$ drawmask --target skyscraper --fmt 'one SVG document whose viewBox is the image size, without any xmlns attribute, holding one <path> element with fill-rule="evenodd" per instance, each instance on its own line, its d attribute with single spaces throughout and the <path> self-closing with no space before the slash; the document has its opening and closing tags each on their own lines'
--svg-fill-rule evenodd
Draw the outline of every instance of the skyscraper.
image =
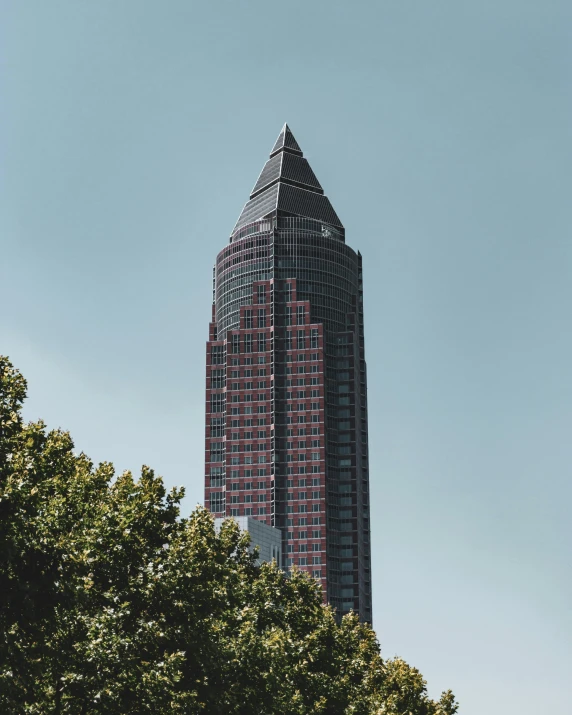
<svg viewBox="0 0 572 715">
<path fill-rule="evenodd" d="M 230 236 L 229 244 L 218 254 L 213 275 L 213 308 L 207 351 L 205 504 L 216 517 L 247 517 L 267 524 L 270 543 L 281 544 L 279 563 L 286 570 L 295 565 L 310 572 L 321 583 L 325 599 L 342 613 L 354 609 L 363 621 L 371 621 L 371 588 L 367 403 L 363 324 L 362 257 L 346 244 L 344 228 L 288 126 L 284 126 Z"/>
</svg>

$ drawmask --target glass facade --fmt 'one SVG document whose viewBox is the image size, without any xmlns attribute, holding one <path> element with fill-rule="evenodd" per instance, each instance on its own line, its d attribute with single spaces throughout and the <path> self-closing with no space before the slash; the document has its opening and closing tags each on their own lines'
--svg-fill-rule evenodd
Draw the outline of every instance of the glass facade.
<svg viewBox="0 0 572 715">
<path fill-rule="evenodd" d="M 231 235 L 229 244 L 218 255 L 214 271 L 213 315 L 207 347 L 207 364 L 205 505 L 217 516 L 250 516 L 280 530 L 282 541 L 281 562 L 285 568 L 300 567 L 321 581 L 325 599 L 342 613 L 352 609 L 371 623 L 371 600 L 366 367 L 364 353 L 362 270 L 361 256 L 345 244 L 345 230 L 286 124 Z"/>
</svg>

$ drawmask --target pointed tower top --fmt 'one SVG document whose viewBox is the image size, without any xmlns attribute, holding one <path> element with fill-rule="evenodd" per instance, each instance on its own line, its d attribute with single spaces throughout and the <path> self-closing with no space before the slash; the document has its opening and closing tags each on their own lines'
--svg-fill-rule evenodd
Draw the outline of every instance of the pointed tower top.
<svg viewBox="0 0 572 715">
<path fill-rule="evenodd" d="M 304 157 L 300 147 L 287 124 L 284 125 L 267 160 L 233 230 L 233 235 L 240 227 L 276 212 L 323 221 L 343 229 L 342 225 L 308 162 Z"/>
<path fill-rule="evenodd" d="M 271 157 L 280 152 L 281 151 L 285 151 L 297 154 L 302 156 L 302 152 L 290 129 L 286 123 L 285 123 L 280 133 L 270 154 Z"/>
</svg>

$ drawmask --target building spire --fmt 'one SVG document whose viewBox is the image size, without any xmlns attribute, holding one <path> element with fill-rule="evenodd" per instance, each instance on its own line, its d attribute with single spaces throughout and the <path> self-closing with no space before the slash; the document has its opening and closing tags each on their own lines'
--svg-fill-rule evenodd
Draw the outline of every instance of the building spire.
<svg viewBox="0 0 572 715">
<path fill-rule="evenodd" d="M 341 222 L 326 196 L 321 185 L 308 162 L 304 157 L 301 149 L 288 125 L 285 123 L 262 170 L 234 228 L 233 233 L 246 224 L 277 212 L 309 218 L 343 228 Z"/>
<path fill-rule="evenodd" d="M 280 152 L 285 151 L 297 154 L 302 157 L 302 153 L 301 149 L 286 122 L 280 133 L 270 154 L 271 157 Z"/>
</svg>

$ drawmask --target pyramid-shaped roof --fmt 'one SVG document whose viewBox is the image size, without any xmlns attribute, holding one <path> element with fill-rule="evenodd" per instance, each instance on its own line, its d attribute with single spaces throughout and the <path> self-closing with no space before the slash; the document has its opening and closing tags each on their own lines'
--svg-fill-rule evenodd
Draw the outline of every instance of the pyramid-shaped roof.
<svg viewBox="0 0 572 715">
<path fill-rule="evenodd" d="M 285 123 L 281 131 L 271 152 L 271 157 L 277 152 L 284 149 L 296 152 L 302 155 L 301 149 L 287 124 Z"/>
<path fill-rule="evenodd" d="M 276 141 L 268 159 L 236 224 L 233 233 L 246 224 L 263 217 L 275 211 L 283 211 L 290 215 L 297 215 L 343 227 L 307 160 L 303 156 L 301 149 L 287 124 L 285 124 Z"/>
</svg>

